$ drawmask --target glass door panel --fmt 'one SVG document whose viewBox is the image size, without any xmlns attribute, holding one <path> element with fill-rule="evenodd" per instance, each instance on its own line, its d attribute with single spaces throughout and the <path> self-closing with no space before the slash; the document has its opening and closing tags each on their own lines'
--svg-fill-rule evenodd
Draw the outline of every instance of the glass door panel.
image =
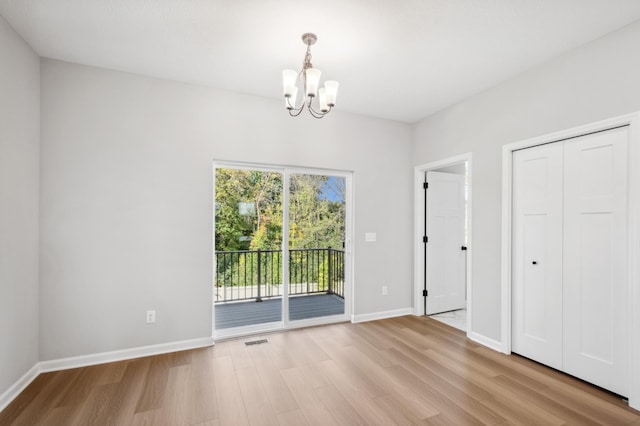
<svg viewBox="0 0 640 426">
<path fill-rule="evenodd" d="M 215 168 L 215 275 L 214 279 L 215 329 L 219 330 L 278 322 L 282 322 L 282 302 L 283 288 L 282 271 L 283 175 L 279 172 L 228 168 Z"/>
<path fill-rule="evenodd" d="M 289 175 L 289 236 L 288 275 L 289 280 L 288 319 L 292 321 L 345 314 L 344 294 L 345 262 L 345 252 L 344 248 L 346 215 L 346 181 L 345 177 L 311 174 L 293 174 Z"/>
</svg>

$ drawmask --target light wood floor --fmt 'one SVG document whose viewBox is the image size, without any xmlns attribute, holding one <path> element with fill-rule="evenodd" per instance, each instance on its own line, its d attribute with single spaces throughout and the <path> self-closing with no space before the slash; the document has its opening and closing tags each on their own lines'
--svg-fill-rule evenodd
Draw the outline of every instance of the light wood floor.
<svg viewBox="0 0 640 426">
<path fill-rule="evenodd" d="M 468 424 L 609 425 L 640 424 L 640 413 L 630 409 L 619 398 L 580 381 L 517 356 L 505 356 L 467 340 L 462 332 L 428 318 L 408 316 L 359 324 L 346 323 L 267 335 L 269 343 L 252 346 L 243 345 L 247 339 L 222 342 L 213 347 L 40 375 L 17 399 L 0 414 L 0 425 L 302 425 L 370 425 L 417 424 L 462 425 Z"/>
</svg>

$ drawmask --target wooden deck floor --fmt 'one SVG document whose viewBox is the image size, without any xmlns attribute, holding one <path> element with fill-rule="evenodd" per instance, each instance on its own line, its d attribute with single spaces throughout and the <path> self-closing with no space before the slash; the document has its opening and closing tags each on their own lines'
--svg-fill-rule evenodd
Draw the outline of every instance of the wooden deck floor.
<svg viewBox="0 0 640 426">
<path fill-rule="evenodd" d="M 228 328 L 281 321 L 282 303 L 282 298 L 266 299 L 261 302 L 252 301 L 228 303 L 216 303 L 215 308 L 215 328 L 219 330 Z M 344 299 L 335 295 L 318 294 L 314 295 L 297 296 L 289 298 L 289 320 L 297 320 L 343 314 L 344 312 Z"/>
<path fill-rule="evenodd" d="M 640 412 L 632 410 L 619 398 L 574 378 L 515 355 L 506 356 L 468 340 L 463 332 L 426 317 L 408 316 L 356 324 L 344 323 L 266 334 L 269 343 L 247 346 L 243 343 L 256 337 L 219 342 L 213 347 L 41 374 L 0 415 L 0 425 L 199 425 L 204 426 L 225 425 L 409 425 L 640 425 Z"/>
</svg>

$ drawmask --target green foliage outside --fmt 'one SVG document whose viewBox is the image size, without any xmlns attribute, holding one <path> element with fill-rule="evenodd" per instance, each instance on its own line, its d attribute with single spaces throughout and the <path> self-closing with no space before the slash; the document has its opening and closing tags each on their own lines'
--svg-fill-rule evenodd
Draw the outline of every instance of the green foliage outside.
<svg viewBox="0 0 640 426">
<path fill-rule="evenodd" d="M 282 206 L 283 177 L 280 173 L 248 170 L 216 169 L 216 213 L 215 245 L 217 256 L 216 285 L 236 286 L 241 285 L 254 285 L 258 283 L 257 269 L 261 270 L 260 284 L 281 284 Z M 318 175 L 294 174 L 290 178 L 289 211 L 289 249 L 332 249 L 342 250 L 345 230 L 345 179 Z M 343 270 L 342 259 L 329 266 L 331 256 L 325 251 L 312 253 L 310 261 L 307 256 L 291 255 L 290 274 L 292 282 L 301 280 L 318 283 L 318 288 L 325 289 L 330 279 L 327 275 L 333 268 Z M 260 255 L 260 268 L 258 268 L 258 257 L 256 253 L 223 255 L 219 252 L 241 251 L 268 251 Z"/>
</svg>

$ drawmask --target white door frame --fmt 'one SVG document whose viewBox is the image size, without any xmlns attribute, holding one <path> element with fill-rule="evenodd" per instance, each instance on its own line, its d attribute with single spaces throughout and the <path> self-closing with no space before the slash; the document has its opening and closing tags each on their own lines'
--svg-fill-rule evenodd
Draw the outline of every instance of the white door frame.
<svg viewBox="0 0 640 426">
<path fill-rule="evenodd" d="M 467 234 L 468 238 L 467 245 L 466 280 L 467 298 L 467 335 L 472 329 L 472 302 L 472 256 L 473 250 L 472 235 L 472 152 L 467 153 L 420 165 L 414 167 L 414 285 L 414 304 L 413 311 L 414 315 L 425 315 L 424 302 L 422 292 L 424 284 L 425 264 L 422 238 L 424 230 L 424 211 L 425 195 L 423 185 L 426 171 L 433 171 L 447 167 L 467 163 Z"/>
<path fill-rule="evenodd" d="M 214 205 L 215 203 L 215 169 L 220 168 L 251 170 L 282 173 L 283 179 L 283 230 L 288 229 L 289 223 L 288 213 L 289 191 L 289 176 L 294 173 L 336 176 L 345 178 L 346 189 L 345 198 L 346 207 L 345 216 L 345 276 L 344 289 L 345 301 L 343 314 L 292 321 L 289 320 L 288 298 L 283 296 L 283 315 L 281 321 L 270 323 L 253 325 L 227 329 L 216 332 L 215 327 L 215 302 L 212 296 L 212 318 L 212 337 L 217 340 L 232 337 L 237 337 L 259 333 L 299 328 L 345 321 L 349 321 L 354 303 L 354 266 L 354 244 L 352 244 L 354 213 L 353 192 L 354 171 L 283 165 L 265 164 L 220 160 L 213 160 L 213 184 L 212 191 Z M 213 223 L 212 232 L 212 287 L 216 271 L 215 259 L 215 204 L 212 208 Z M 283 261 L 283 294 L 288 294 L 288 263 Z M 283 231 L 283 249 L 288 246 L 288 233 Z"/>
<path fill-rule="evenodd" d="M 628 308 L 629 370 L 630 383 L 629 390 L 629 403 L 630 407 L 640 410 L 640 246 L 640 112 L 638 112 L 549 134 L 504 145 L 502 151 L 502 248 L 501 271 L 501 351 L 507 354 L 511 354 L 511 328 L 512 302 L 511 298 L 512 214 L 512 155 L 513 151 L 543 144 L 556 142 L 622 126 L 629 126 L 629 155 L 628 234 L 628 267 L 629 303 Z"/>
</svg>

